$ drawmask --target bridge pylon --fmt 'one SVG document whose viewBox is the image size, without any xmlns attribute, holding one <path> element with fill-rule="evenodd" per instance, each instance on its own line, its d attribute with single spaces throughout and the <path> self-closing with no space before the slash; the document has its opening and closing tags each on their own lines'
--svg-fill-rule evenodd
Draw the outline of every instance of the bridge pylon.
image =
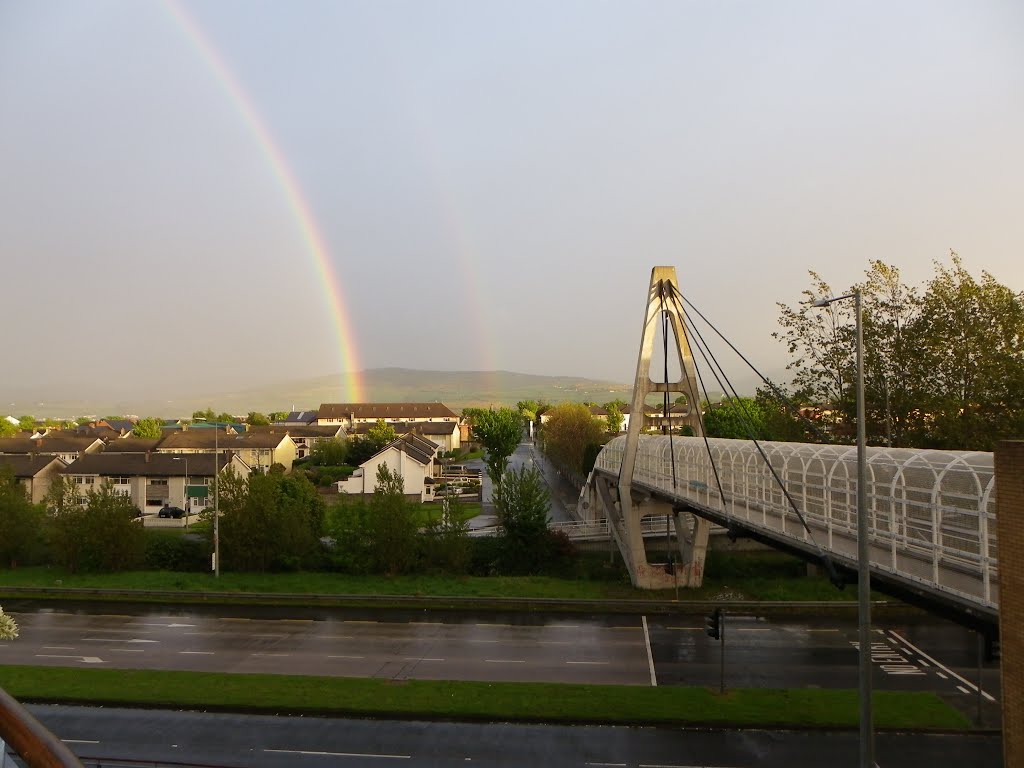
<svg viewBox="0 0 1024 768">
<path fill-rule="evenodd" d="M 709 522 L 632 488 L 640 434 L 648 428 L 660 425 L 666 433 L 676 426 L 688 426 L 697 437 L 703 435 L 698 381 L 687 332 L 675 267 L 659 266 L 652 269 L 645 311 L 625 448 L 617 482 L 595 473 L 593 501 L 604 511 L 634 586 L 647 589 L 670 588 L 674 586 L 700 587 L 702 583 L 710 526 Z M 641 518 L 652 513 L 672 518 L 677 546 L 670 562 L 649 564 L 641 527 Z M 673 360 L 681 373 L 678 381 L 654 381 L 651 377 L 651 360 L 658 328 L 662 331 L 667 370 Z M 652 393 L 664 393 L 662 412 L 658 415 L 648 414 L 646 399 Z M 686 406 L 675 411 L 674 397 L 677 393 L 685 396 Z"/>
</svg>

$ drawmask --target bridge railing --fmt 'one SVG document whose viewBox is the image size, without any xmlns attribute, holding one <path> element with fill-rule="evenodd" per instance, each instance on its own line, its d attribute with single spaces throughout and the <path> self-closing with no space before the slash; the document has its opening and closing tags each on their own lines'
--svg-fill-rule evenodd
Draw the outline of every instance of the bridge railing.
<svg viewBox="0 0 1024 768">
<path fill-rule="evenodd" d="M 998 576 L 995 543 L 994 465 L 991 453 L 882 448 L 868 448 L 868 512 L 873 566 L 995 605 Z M 755 446 L 749 441 L 714 439 L 691 438 L 641 435 L 633 483 L 688 501 L 751 525 L 811 540 Z M 761 444 L 770 463 L 812 528 L 814 539 L 823 549 L 834 551 L 839 539 L 855 539 L 857 527 L 857 454 L 854 446 L 767 442 Z M 626 439 L 621 436 L 607 444 L 598 457 L 595 470 L 617 477 Z M 711 462 L 717 469 L 725 499 L 719 492 Z M 950 571 L 964 574 L 965 578 L 951 578 Z"/>
</svg>

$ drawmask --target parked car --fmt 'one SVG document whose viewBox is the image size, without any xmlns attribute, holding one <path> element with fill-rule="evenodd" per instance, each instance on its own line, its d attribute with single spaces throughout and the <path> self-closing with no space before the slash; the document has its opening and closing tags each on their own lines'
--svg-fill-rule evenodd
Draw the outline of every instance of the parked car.
<svg viewBox="0 0 1024 768">
<path fill-rule="evenodd" d="M 185 510 L 165 504 L 159 511 L 158 517 L 163 518 L 170 518 L 179 519 L 185 515 Z"/>
</svg>

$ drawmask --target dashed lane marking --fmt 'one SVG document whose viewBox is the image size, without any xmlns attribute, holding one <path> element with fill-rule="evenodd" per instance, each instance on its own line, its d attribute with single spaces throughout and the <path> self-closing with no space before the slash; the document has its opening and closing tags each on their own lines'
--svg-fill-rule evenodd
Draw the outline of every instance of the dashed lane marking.
<svg viewBox="0 0 1024 768">
<path fill-rule="evenodd" d="M 978 686 L 962 677 L 915 646 L 908 640 L 890 629 L 889 634 L 896 639 L 909 649 L 918 654 L 918 656 L 927 660 L 947 673 L 955 679 L 962 683 L 974 692 L 980 692 L 982 696 L 991 702 L 995 701 L 994 697 L 983 690 L 979 690 Z"/>
</svg>

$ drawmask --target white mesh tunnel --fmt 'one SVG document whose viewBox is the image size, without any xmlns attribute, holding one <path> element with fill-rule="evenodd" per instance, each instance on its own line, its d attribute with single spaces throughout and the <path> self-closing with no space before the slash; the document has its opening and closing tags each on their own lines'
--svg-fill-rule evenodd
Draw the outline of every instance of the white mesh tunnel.
<svg viewBox="0 0 1024 768">
<path fill-rule="evenodd" d="M 855 446 L 762 442 L 761 447 L 811 529 L 806 531 L 752 441 L 695 438 L 641 435 L 632 486 L 655 492 L 660 496 L 686 501 L 712 513 L 716 521 L 799 540 L 804 547 L 815 547 L 849 561 L 856 559 L 857 509 L 857 454 Z M 883 448 L 867 449 L 867 491 L 872 571 L 888 574 L 923 589 L 938 591 L 974 606 L 995 611 L 998 601 L 995 529 L 994 463 L 992 453 Z M 594 471 L 617 477 L 626 439 L 618 436 L 599 454 Z M 712 466 L 713 459 L 725 498 L 719 492 Z"/>
</svg>

